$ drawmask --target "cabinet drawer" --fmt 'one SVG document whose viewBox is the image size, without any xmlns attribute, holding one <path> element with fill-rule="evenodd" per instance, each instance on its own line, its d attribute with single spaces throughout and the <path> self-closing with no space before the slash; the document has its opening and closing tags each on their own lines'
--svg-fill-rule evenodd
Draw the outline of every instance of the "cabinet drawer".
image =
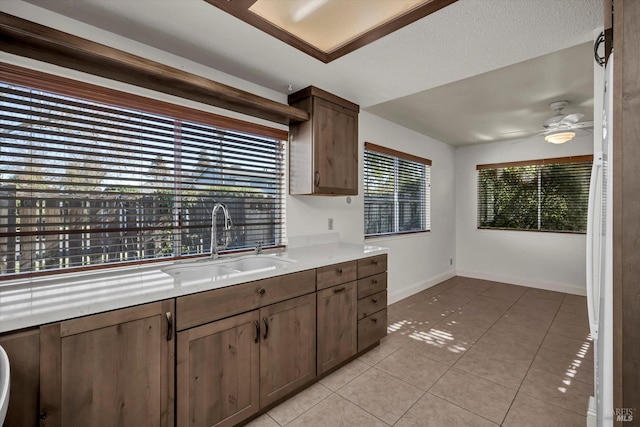
<svg viewBox="0 0 640 427">
<path fill-rule="evenodd" d="M 358 351 L 361 351 L 369 347 L 387 335 L 387 310 L 384 309 L 374 314 L 358 321 Z"/>
<path fill-rule="evenodd" d="M 317 290 L 319 290 L 356 280 L 357 276 L 357 261 L 351 261 L 349 262 L 341 263 L 323 267 L 317 268 Z"/>
<path fill-rule="evenodd" d="M 387 289 L 387 274 L 388 273 L 384 272 L 373 276 L 358 280 L 358 299 L 360 299 Z"/>
<path fill-rule="evenodd" d="M 387 255 L 385 254 L 358 260 L 358 278 L 362 278 L 374 275 L 383 272 L 387 270 Z"/>
<path fill-rule="evenodd" d="M 182 330 L 213 321 L 309 293 L 315 292 L 315 270 L 304 271 L 251 282 L 185 296 L 177 298 L 176 313 L 176 330 Z"/>
<path fill-rule="evenodd" d="M 358 301 L 358 320 L 377 312 L 387 307 L 387 291 L 383 291 L 359 300 Z"/>
</svg>

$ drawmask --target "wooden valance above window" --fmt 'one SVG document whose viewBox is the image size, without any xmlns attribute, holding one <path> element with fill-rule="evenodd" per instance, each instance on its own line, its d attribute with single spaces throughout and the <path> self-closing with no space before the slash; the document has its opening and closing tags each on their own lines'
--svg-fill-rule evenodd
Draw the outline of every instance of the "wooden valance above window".
<svg viewBox="0 0 640 427">
<path fill-rule="evenodd" d="M 20 18 L 0 11 L 0 50 L 45 62 L 172 95 L 274 122 L 287 125 L 308 120 L 310 115 L 303 110 L 244 91 L 147 59 Z"/>
</svg>

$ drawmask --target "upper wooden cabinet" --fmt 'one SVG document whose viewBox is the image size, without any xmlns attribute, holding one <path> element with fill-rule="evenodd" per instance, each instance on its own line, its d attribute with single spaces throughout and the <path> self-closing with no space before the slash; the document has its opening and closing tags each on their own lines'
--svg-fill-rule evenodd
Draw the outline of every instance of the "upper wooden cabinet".
<svg viewBox="0 0 640 427">
<path fill-rule="evenodd" d="M 289 104 L 310 113 L 310 120 L 290 126 L 290 159 L 289 166 L 290 176 L 289 193 L 295 195 L 358 195 L 358 120 L 359 106 L 315 87 L 311 86 L 288 96 Z"/>
</svg>

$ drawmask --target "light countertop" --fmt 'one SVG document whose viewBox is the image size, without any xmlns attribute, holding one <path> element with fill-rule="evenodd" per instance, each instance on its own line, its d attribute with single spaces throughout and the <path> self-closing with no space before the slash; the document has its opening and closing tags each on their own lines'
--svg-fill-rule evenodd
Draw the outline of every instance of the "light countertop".
<svg viewBox="0 0 640 427">
<path fill-rule="evenodd" d="M 329 240 L 297 239 L 285 250 L 266 251 L 262 254 L 295 261 L 277 267 L 222 276 L 184 280 L 176 279 L 162 270 L 169 266 L 183 264 L 185 268 L 207 259 L 159 263 L 90 272 L 78 272 L 12 282 L 0 283 L 0 333 L 64 320 L 166 299 L 276 276 L 386 253 L 386 248 L 344 243 Z"/>
</svg>

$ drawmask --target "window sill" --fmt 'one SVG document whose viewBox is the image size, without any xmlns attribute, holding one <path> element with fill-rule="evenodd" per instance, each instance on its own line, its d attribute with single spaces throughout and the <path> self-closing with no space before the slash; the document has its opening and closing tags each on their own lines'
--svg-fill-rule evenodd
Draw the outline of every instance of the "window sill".
<svg viewBox="0 0 640 427">
<path fill-rule="evenodd" d="M 431 230 L 424 230 L 422 231 L 415 231 L 395 233 L 391 233 L 376 235 L 365 236 L 364 239 L 365 242 L 374 241 L 394 240 L 401 239 L 416 237 L 427 234 L 431 232 Z"/>
</svg>

